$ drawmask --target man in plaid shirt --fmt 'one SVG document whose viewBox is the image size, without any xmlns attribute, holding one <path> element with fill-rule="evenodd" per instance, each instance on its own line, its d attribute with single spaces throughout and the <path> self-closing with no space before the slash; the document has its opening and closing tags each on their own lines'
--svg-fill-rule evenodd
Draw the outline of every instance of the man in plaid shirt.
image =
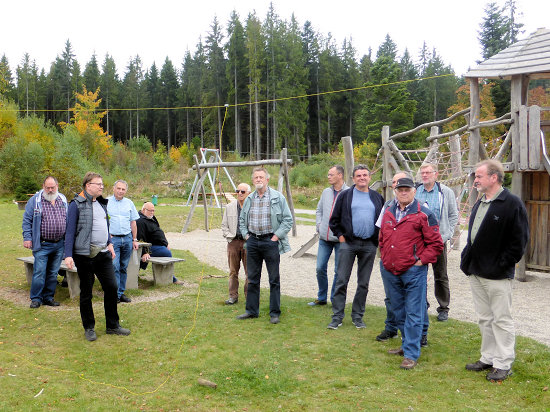
<svg viewBox="0 0 550 412">
<path fill-rule="evenodd" d="M 32 249 L 34 260 L 33 276 L 30 293 L 31 304 L 29 308 L 39 308 L 42 304 L 50 306 L 59 306 L 59 302 L 54 300 L 54 295 L 57 283 L 57 276 L 63 256 L 65 231 L 66 227 L 67 203 L 65 196 L 58 192 L 58 183 L 55 177 L 49 176 L 43 181 L 43 189 L 36 193 L 28 202 L 24 213 L 22 226 L 24 242 L 23 246 L 28 249 Z"/>
</svg>

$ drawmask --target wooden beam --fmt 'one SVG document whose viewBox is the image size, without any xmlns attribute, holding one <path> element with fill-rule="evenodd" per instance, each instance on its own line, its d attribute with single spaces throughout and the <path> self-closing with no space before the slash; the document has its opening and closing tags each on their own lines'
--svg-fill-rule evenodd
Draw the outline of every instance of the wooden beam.
<svg viewBox="0 0 550 412">
<path fill-rule="evenodd" d="M 479 83 L 479 78 L 470 78 L 470 104 L 471 106 L 469 127 L 478 125 L 480 121 L 480 106 Z M 469 139 L 469 152 L 468 161 L 469 165 L 475 166 L 479 161 L 479 147 L 481 140 L 479 129 L 475 129 L 470 132 Z M 475 204 L 476 198 L 473 196 L 469 196 L 469 203 L 470 209 Z M 469 187 L 473 189 L 474 179 L 473 174 L 470 174 L 469 181 Z"/>
<path fill-rule="evenodd" d="M 343 147 L 345 159 L 345 181 L 348 186 L 351 186 L 353 183 L 352 178 L 352 174 L 354 166 L 353 144 L 351 136 L 346 136 L 341 138 L 341 140 Z"/>
</svg>

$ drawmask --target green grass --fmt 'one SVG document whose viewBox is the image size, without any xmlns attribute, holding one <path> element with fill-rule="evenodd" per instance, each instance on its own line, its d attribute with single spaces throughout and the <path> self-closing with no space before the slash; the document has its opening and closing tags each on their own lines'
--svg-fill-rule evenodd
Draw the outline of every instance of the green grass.
<svg viewBox="0 0 550 412">
<path fill-rule="evenodd" d="M 201 273 L 223 276 L 223 272 L 200 263 L 189 252 L 174 252 L 187 260 L 177 270 L 176 275 L 193 284 L 177 297 L 158 301 L 118 305 L 122 324 L 133 331 L 129 337 L 105 336 L 102 306 L 96 307 L 98 341 L 85 342 L 76 299 L 71 301 L 63 288 L 56 296 L 62 303 L 61 311 L 44 308 L 34 310 L 13 303 L 8 297 L 0 299 L 0 410 L 40 411 L 45 410 L 206 410 L 336 410 L 340 411 L 373 410 L 539 410 L 549 409 L 550 355 L 547 347 L 527 338 L 517 338 L 517 357 L 512 378 L 500 384 L 487 383 L 483 374 L 467 372 L 463 364 L 477 359 L 480 344 L 477 325 L 451 320 L 445 323 L 432 322 L 429 347 L 423 350 L 418 367 L 411 371 L 399 370 L 400 357 L 386 355 L 387 349 L 397 346 L 398 340 L 380 344 L 373 339 L 382 330 L 385 313 L 383 308 L 367 306 L 365 317 L 368 329 L 356 330 L 347 317 L 338 331 L 326 330 L 331 314 L 330 307 L 307 307 L 305 298 L 282 297 L 282 312 L 280 325 L 269 325 L 268 292 L 262 291 L 259 319 L 239 321 L 234 317 L 244 311 L 244 298 L 235 306 L 224 306 L 227 290 L 227 278 L 207 277 L 200 281 Z M 14 258 L 28 254 L 21 246 L 20 226 L 22 213 L 12 204 L 0 204 L 2 267 L 0 271 L 0 288 L 28 291 L 22 264 Z M 157 215 L 165 231 L 180 231 L 183 224 L 183 208 L 175 206 L 158 206 Z M 156 287 L 140 278 L 140 291 L 129 291 L 130 296 L 152 296 L 158 292 L 182 290 L 176 285 Z M 216 382 L 217 389 L 197 385 L 198 378 Z M 193 223 L 200 227 L 203 220 L 198 211 Z"/>
</svg>

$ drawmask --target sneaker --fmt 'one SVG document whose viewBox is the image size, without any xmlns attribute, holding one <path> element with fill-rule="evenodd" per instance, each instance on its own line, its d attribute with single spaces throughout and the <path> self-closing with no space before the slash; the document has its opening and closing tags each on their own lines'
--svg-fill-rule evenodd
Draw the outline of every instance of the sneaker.
<svg viewBox="0 0 550 412">
<path fill-rule="evenodd" d="M 513 373 L 512 372 L 511 369 L 504 369 L 492 368 L 492 370 L 486 375 L 486 379 L 490 381 L 496 382 L 500 382 L 504 380 L 509 376 Z"/>
<path fill-rule="evenodd" d="M 107 328 L 106 331 L 107 334 L 114 334 L 118 335 L 127 336 L 131 333 L 129 329 L 123 328 L 119 326 L 116 328 Z"/>
<path fill-rule="evenodd" d="M 389 339 L 398 337 L 397 336 L 397 332 L 391 332 L 385 329 L 385 330 L 382 331 L 376 338 L 377 341 L 382 342 L 386 341 Z"/>
<path fill-rule="evenodd" d="M 309 306 L 319 306 L 326 305 L 327 303 L 327 301 L 322 301 L 315 299 L 317 300 L 308 303 Z"/>
<path fill-rule="evenodd" d="M 52 299 L 52 300 L 45 301 L 44 300 L 43 305 L 51 306 L 55 307 L 60 306 L 60 303 Z"/>
<path fill-rule="evenodd" d="M 465 365 L 466 370 L 479 372 L 488 369 L 492 368 L 492 364 L 487 364 L 479 360 L 474 363 L 470 363 Z"/>
<path fill-rule="evenodd" d="M 364 323 L 362 319 L 357 319 L 352 321 L 355 326 L 357 329 L 361 329 L 366 328 L 366 324 Z"/>
<path fill-rule="evenodd" d="M 89 341 L 95 341 L 97 338 L 97 336 L 93 328 L 89 329 L 85 329 L 85 338 Z"/>
<path fill-rule="evenodd" d="M 40 307 L 41 306 L 41 302 L 39 301 L 31 301 L 30 308 L 31 308 L 35 309 Z"/>
<path fill-rule="evenodd" d="M 401 346 L 398 348 L 388 350 L 388 354 L 393 355 L 404 356 L 404 352 Z"/>
<path fill-rule="evenodd" d="M 417 364 L 417 362 L 413 360 L 408 358 L 404 358 L 400 366 L 401 369 L 409 370 L 414 368 Z"/>
<path fill-rule="evenodd" d="M 274 316 L 270 317 L 270 323 L 273 324 L 277 324 L 281 321 L 280 320 L 278 316 Z"/>
<path fill-rule="evenodd" d="M 428 346 L 428 342 L 427 335 L 422 335 L 420 344 L 422 348 L 423 347 L 427 347 Z"/>
<path fill-rule="evenodd" d="M 238 303 L 238 298 L 235 298 L 232 297 L 228 298 L 225 302 L 226 305 L 232 305 Z"/>
<path fill-rule="evenodd" d="M 339 328 L 342 324 L 342 321 L 338 320 L 332 320 L 327 327 L 327 329 L 330 329 L 335 330 Z"/>
<path fill-rule="evenodd" d="M 448 320 L 448 312 L 446 311 L 442 311 L 438 313 L 437 320 L 443 322 Z"/>
</svg>

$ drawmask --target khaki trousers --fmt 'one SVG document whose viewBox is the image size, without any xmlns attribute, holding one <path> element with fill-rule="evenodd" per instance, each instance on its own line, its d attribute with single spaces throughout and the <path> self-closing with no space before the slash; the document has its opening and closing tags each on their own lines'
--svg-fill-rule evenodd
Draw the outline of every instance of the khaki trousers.
<svg viewBox="0 0 550 412">
<path fill-rule="evenodd" d="M 482 339 L 480 361 L 487 364 L 492 364 L 494 368 L 509 370 L 515 358 L 515 328 L 511 313 L 512 301 L 512 279 L 493 280 L 471 275 L 469 278 Z"/>
<path fill-rule="evenodd" d="M 229 242 L 227 248 L 229 271 L 229 297 L 236 299 L 238 298 L 239 284 L 239 280 L 238 276 L 242 261 L 245 273 L 244 293 L 246 298 L 248 285 L 248 276 L 246 260 L 246 251 L 244 248 L 245 241 L 236 238 Z"/>
</svg>

